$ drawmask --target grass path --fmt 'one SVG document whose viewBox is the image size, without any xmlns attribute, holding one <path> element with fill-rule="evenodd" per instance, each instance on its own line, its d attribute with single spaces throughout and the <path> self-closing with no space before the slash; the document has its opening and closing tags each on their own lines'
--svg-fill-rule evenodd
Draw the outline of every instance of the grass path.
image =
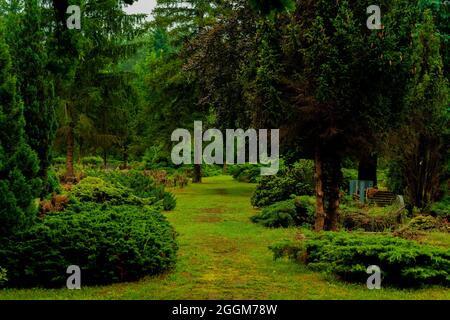
<svg viewBox="0 0 450 320">
<path fill-rule="evenodd" d="M 176 269 L 171 272 L 157 277 L 149 277 L 134 283 L 125 283 L 101 287 L 87 287 L 73 291 L 65 289 L 49 290 L 40 289 L 24 290 L 0 290 L 0 299 L 450 299 L 450 291 L 443 288 L 433 288 L 410 291 L 404 290 L 385 289 L 372 291 L 367 289 L 364 284 L 358 285 L 351 285 L 328 279 L 322 274 L 312 272 L 299 265 L 286 260 L 274 261 L 268 246 L 277 241 L 294 237 L 299 231 L 295 229 L 267 229 L 251 223 L 248 218 L 256 212 L 248 202 L 255 185 L 235 182 L 228 176 L 205 178 L 204 184 L 191 185 L 184 189 L 174 191 L 178 199 L 176 210 L 165 214 L 179 233 L 178 241 L 180 247 Z"/>
</svg>

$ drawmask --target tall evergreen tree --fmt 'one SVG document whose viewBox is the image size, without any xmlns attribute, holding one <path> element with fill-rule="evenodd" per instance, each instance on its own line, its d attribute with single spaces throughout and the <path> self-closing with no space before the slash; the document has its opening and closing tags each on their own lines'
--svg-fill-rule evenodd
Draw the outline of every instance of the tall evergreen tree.
<svg viewBox="0 0 450 320">
<path fill-rule="evenodd" d="M 33 200 L 38 196 L 41 181 L 37 176 L 39 165 L 36 155 L 26 142 L 24 128 L 23 106 L 16 89 L 16 80 L 12 72 L 11 60 L 2 25 L 0 31 L 0 236 L 8 235 L 29 225 L 37 212 Z"/>
<path fill-rule="evenodd" d="M 48 44 L 47 39 L 48 35 L 44 31 L 45 25 L 43 22 L 42 2 L 39 0 L 29 0 L 24 2 L 23 14 L 20 14 L 18 21 L 14 21 L 18 30 L 14 37 L 14 41 L 9 45 L 13 47 L 12 54 L 15 58 L 13 62 L 15 71 L 17 75 L 19 92 L 22 98 L 24 104 L 25 128 L 26 138 L 29 145 L 37 154 L 40 161 L 40 170 L 39 175 L 44 182 L 44 186 L 43 194 L 50 192 L 47 182 L 47 173 L 51 160 L 51 149 L 56 129 L 55 104 L 54 89 L 52 76 L 47 67 L 48 60 L 47 51 Z"/>
</svg>

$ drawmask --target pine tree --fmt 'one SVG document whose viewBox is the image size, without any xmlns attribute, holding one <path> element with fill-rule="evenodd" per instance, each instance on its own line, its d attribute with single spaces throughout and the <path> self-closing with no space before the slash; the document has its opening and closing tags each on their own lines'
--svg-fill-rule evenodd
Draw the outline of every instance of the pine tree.
<svg viewBox="0 0 450 320">
<path fill-rule="evenodd" d="M 38 159 L 36 155 L 26 143 L 24 132 L 24 128 L 23 105 L 17 93 L 16 86 L 16 80 L 12 73 L 12 69 L 11 60 L 8 47 L 3 34 L 3 29 L 0 32 L 0 236 L 9 235 L 29 225 L 35 216 L 36 209 L 33 205 L 33 201 L 39 193 L 40 183 L 40 179 L 36 177 L 39 169 Z"/>
</svg>

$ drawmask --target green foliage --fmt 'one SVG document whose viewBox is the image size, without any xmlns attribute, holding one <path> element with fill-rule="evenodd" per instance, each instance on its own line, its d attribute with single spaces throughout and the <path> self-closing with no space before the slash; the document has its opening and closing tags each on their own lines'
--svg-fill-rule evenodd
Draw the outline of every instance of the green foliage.
<svg viewBox="0 0 450 320">
<path fill-rule="evenodd" d="M 348 230 L 354 230 L 363 229 L 364 231 L 375 232 L 381 232 L 390 230 L 396 227 L 399 223 L 399 217 L 392 214 L 371 214 L 366 212 L 362 212 L 346 210 L 342 210 L 340 216 L 340 223 L 342 227 Z"/>
<path fill-rule="evenodd" d="M 93 285 L 136 280 L 144 276 L 158 274 L 173 266 L 176 256 L 177 246 L 174 239 L 174 231 L 163 215 L 153 208 L 145 207 L 141 208 L 128 206 L 99 206 L 91 203 L 79 213 L 70 208 L 64 212 L 49 214 L 30 229 L 7 239 L 1 239 L 0 260 L 8 272 L 8 287 L 29 287 L 33 286 L 50 287 L 64 287 L 67 277 L 66 270 L 69 265 L 78 265 L 81 269 L 81 277 L 82 285 Z"/>
<path fill-rule="evenodd" d="M 87 157 L 83 157 L 81 160 L 82 165 L 87 166 L 94 167 L 98 167 L 103 163 L 103 159 L 101 157 L 95 156 L 89 156 Z"/>
<path fill-rule="evenodd" d="M 342 171 L 343 176 L 343 180 L 341 185 L 341 189 L 345 191 L 345 192 L 349 192 L 350 186 L 350 181 L 353 180 L 357 180 L 358 178 L 358 171 L 355 169 L 351 169 L 343 168 Z"/>
<path fill-rule="evenodd" d="M 300 243 L 284 242 L 270 247 L 276 259 L 286 255 L 292 259 L 305 264 L 312 269 L 319 270 L 334 274 L 347 281 L 358 282 L 362 284 L 366 282 L 368 276 L 365 270 L 371 265 L 378 265 L 382 272 L 384 285 L 412 286 L 416 287 L 427 284 L 433 284 L 450 285 L 450 252 L 446 249 L 423 245 L 410 241 L 389 236 L 361 235 L 340 232 L 338 233 L 324 233 L 318 234 Z"/>
<path fill-rule="evenodd" d="M 437 215 L 439 217 L 445 218 L 450 221 L 450 196 L 447 195 L 441 200 L 432 204 L 430 208 L 430 212 L 433 214 Z"/>
<path fill-rule="evenodd" d="M 277 202 L 263 209 L 261 213 L 250 218 L 253 222 L 262 224 L 264 226 L 272 228 L 284 227 L 285 228 L 292 226 L 310 226 L 314 223 L 315 213 L 315 201 L 314 197 L 308 196 L 300 196 L 293 199 Z"/>
<path fill-rule="evenodd" d="M 267 227 L 277 228 L 278 227 L 284 227 L 284 228 L 292 226 L 295 224 L 294 219 L 296 215 L 296 208 L 293 200 L 288 200 L 284 201 L 278 202 L 267 207 L 262 210 L 261 214 L 251 217 L 251 220 L 256 223 L 259 223 Z"/>
<path fill-rule="evenodd" d="M 227 172 L 232 175 L 235 180 L 242 182 L 254 183 L 258 182 L 261 175 L 261 165 L 246 164 L 243 164 L 239 165 L 229 165 L 227 168 Z"/>
<path fill-rule="evenodd" d="M 218 176 L 223 174 L 223 170 L 221 166 L 217 165 L 214 165 L 202 164 L 201 169 L 202 177 L 209 177 Z"/>
<path fill-rule="evenodd" d="M 285 200 L 291 198 L 292 195 L 312 195 L 314 191 L 314 183 L 313 162 L 309 160 L 300 160 L 291 167 L 282 168 L 277 175 L 261 177 L 251 201 L 252 205 L 256 207 L 262 207 L 267 206 L 276 202 Z"/>
<path fill-rule="evenodd" d="M 419 230 L 427 231 L 428 230 L 433 230 L 439 228 L 439 223 L 435 217 L 429 216 L 420 215 L 415 217 L 409 222 L 408 227 L 412 229 Z"/>
<path fill-rule="evenodd" d="M 24 105 L 25 131 L 26 141 L 37 155 L 39 160 L 39 176 L 43 182 L 43 189 L 40 195 L 43 196 L 51 192 L 51 187 L 48 182 L 47 171 L 50 165 L 52 144 L 57 127 L 55 109 L 56 104 L 54 86 L 54 80 L 48 67 L 49 62 L 47 34 L 44 26 L 46 17 L 40 0 L 30 0 L 23 3 L 23 14 L 16 14 L 11 12 L 8 16 L 10 20 L 8 36 L 10 44 L 12 57 L 14 55 L 13 63 L 18 82 L 18 91 L 22 98 Z"/>
<path fill-rule="evenodd" d="M 0 20 L 0 236 L 11 234 L 25 228 L 32 222 L 36 215 L 37 209 L 33 203 L 35 198 L 40 194 L 41 181 L 38 177 L 39 166 L 37 156 L 26 142 L 24 127 L 23 105 L 16 91 L 16 78 L 12 75 L 11 60 L 8 48 L 5 42 L 2 20 Z"/>
<path fill-rule="evenodd" d="M 155 203 L 157 199 L 153 197 L 144 197 L 142 198 L 134 195 L 131 189 L 118 185 L 114 185 L 102 179 L 94 177 L 87 177 L 74 187 L 71 192 L 79 201 L 84 202 L 107 203 L 113 205 L 123 205 L 125 204 L 142 206 L 143 205 L 150 205 Z"/>
<path fill-rule="evenodd" d="M 150 170 L 165 168 L 169 167 L 171 163 L 170 158 L 170 154 L 166 153 L 162 148 L 162 146 L 152 146 L 146 150 L 145 154 L 143 158 L 145 169 Z"/>
<path fill-rule="evenodd" d="M 7 270 L 4 268 L 0 267 L 0 287 L 1 287 L 8 281 L 7 274 Z"/>
<path fill-rule="evenodd" d="M 147 175 L 140 171 L 135 170 L 125 171 L 108 171 L 90 170 L 88 172 L 89 176 L 100 178 L 110 184 L 110 187 L 114 187 L 114 189 L 122 190 L 125 194 L 129 194 L 132 196 L 124 196 L 132 203 L 140 204 L 143 200 L 145 204 L 148 200 L 151 203 L 161 203 L 165 210 L 171 210 L 175 208 L 176 204 L 176 200 L 174 196 L 164 190 L 165 189 L 164 185 L 158 184 L 152 177 Z"/>
<path fill-rule="evenodd" d="M 176 199 L 174 195 L 172 193 L 168 192 L 164 192 L 163 201 L 163 206 L 164 210 L 169 211 L 173 210 L 176 206 Z"/>
<path fill-rule="evenodd" d="M 60 183 L 59 178 L 56 172 L 53 168 L 49 168 L 49 169 L 47 173 L 47 191 L 50 193 L 61 193 L 62 189 Z"/>
</svg>

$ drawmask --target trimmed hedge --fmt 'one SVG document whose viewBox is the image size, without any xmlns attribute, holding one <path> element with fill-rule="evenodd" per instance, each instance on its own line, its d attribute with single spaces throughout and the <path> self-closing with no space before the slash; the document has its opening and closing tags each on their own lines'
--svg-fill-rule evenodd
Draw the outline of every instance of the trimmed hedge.
<svg viewBox="0 0 450 320">
<path fill-rule="evenodd" d="M 26 231 L 9 238 L 0 239 L 0 256 L 1 266 L 7 270 L 8 281 L 6 285 L 10 287 L 65 287 L 67 277 L 66 270 L 69 265 L 78 265 L 81 269 L 81 285 L 93 285 L 136 280 L 144 276 L 158 274 L 172 267 L 175 262 L 177 247 L 175 240 L 175 232 L 166 219 L 158 210 L 150 207 L 115 206 L 99 205 L 88 203 L 85 207 L 78 205 L 61 212 L 49 214 L 42 220 Z"/>
<path fill-rule="evenodd" d="M 416 242 L 390 236 L 366 235 L 359 235 L 340 232 L 336 233 L 327 232 L 316 235 L 311 238 L 301 242 L 283 242 L 270 247 L 274 254 L 275 259 L 287 256 L 294 260 L 305 264 L 312 269 L 334 274 L 346 281 L 365 283 L 368 277 L 366 270 L 371 265 L 378 265 L 382 272 L 384 284 L 391 285 L 413 287 L 430 284 L 450 285 L 450 250 L 431 246 L 421 245 Z"/>
</svg>

